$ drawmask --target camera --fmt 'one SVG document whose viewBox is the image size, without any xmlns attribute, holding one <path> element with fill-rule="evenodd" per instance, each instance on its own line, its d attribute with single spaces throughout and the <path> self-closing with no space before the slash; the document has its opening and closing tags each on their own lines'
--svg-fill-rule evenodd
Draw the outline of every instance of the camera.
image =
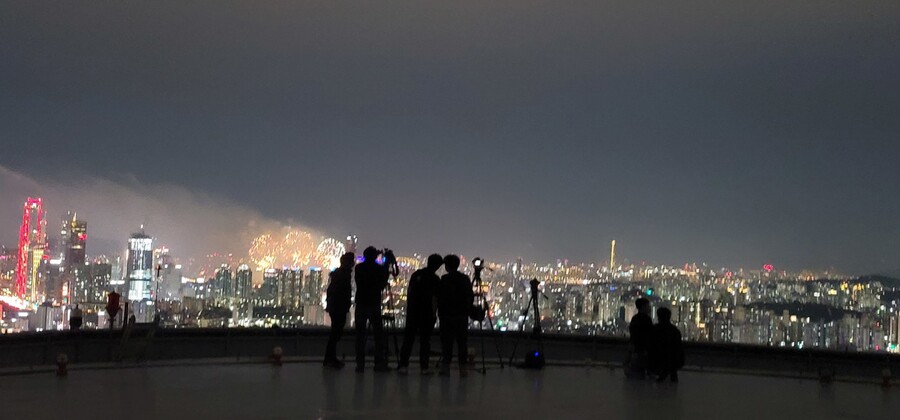
<svg viewBox="0 0 900 420">
<path fill-rule="evenodd" d="M 387 266 L 394 266 L 397 264 L 397 260 L 395 255 L 393 251 L 391 249 L 385 248 L 384 248 L 382 252 L 384 264 Z"/>
<path fill-rule="evenodd" d="M 483 259 L 479 257 L 478 257 L 474 259 L 473 262 L 474 267 L 478 268 L 482 268 L 483 266 Z"/>
</svg>

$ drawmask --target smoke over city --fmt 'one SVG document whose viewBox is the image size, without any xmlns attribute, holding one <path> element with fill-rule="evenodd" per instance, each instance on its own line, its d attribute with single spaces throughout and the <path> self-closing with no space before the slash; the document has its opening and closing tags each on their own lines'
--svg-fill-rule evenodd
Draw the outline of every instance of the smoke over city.
<svg viewBox="0 0 900 420">
<path fill-rule="evenodd" d="M 22 215 L 22 204 L 28 196 L 43 198 L 48 222 L 48 235 L 51 239 L 63 214 L 67 211 L 76 211 L 79 219 L 88 221 L 88 255 L 117 255 L 123 252 L 129 235 L 144 226 L 147 234 L 155 238 L 156 244 L 168 247 L 176 257 L 199 257 L 213 252 L 234 254 L 237 260 L 245 257 L 253 239 L 260 234 L 284 230 L 284 223 L 264 217 L 258 212 L 217 197 L 190 191 L 181 186 L 144 183 L 133 177 L 123 177 L 120 181 L 88 176 L 77 176 L 64 179 L 39 179 L 0 166 L 0 244 L 9 247 L 16 247 L 17 234 Z"/>
</svg>

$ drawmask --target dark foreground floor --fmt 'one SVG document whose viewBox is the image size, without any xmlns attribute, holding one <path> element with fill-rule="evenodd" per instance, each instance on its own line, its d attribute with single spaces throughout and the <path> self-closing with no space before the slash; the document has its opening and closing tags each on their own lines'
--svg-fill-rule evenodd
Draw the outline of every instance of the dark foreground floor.
<svg viewBox="0 0 900 420">
<path fill-rule="evenodd" d="M 172 419 L 343 418 L 508 419 L 515 418 L 754 419 L 848 418 L 853 419 L 892 418 L 900 411 L 900 389 L 884 390 L 877 385 L 836 383 L 825 387 L 814 381 L 750 376 L 684 372 L 678 385 L 623 380 L 621 370 L 551 367 L 539 372 L 514 369 L 493 370 L 484 376 L 474 372 L 467 378 L 420 377 L 415 369 L 407 376 L 374 373 L 356 374 L 351 368 L 340 371 L 323 370 L 318 364 L 289 364 L 279 368 L 266 365 L 212 365 L 71 371 L 70 376 L 61 380 L 48 373 L 0 377 L 0 419 Z"/>
</svg>

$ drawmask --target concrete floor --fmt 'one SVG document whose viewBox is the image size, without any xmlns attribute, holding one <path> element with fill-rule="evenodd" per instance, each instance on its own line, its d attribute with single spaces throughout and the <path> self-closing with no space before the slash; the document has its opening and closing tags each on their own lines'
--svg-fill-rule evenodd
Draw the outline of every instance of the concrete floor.
<svg viewBox="0 0 900 420">
<path fill-rule="evenodd" d="M 408 418 L 450 419 L 571 418 L 706 419 L 893 418 L 900 410 L 900 388 L 885 390 L 876 385 L 839 383 L 823 386 L 816 381 L 738 375 L 683 372 L 679 384 L 624 380 L 621 370 L 549 367 L 542 371 L 526 371 L 513 368 L 489 371 L 486 376 L 472 372 L 468 378 L 421 377 L 414 368 L 407 377 L 391 373 L 354 373 L 350 364 L 344 371 L 324 370 L 319 364 L 299 363 L 276 368 L 268 365 L 207 365 L 85 370 L 72 371 L 65 380 L 46 373 L 0 377 L 0 419 L 269 419 Z"/>
</svg>

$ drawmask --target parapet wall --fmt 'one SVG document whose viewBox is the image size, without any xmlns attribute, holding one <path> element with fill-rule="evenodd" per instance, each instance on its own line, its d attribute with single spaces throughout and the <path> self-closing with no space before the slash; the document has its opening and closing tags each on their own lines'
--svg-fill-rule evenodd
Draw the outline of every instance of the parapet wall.
<svg viewBox="0 0 900 420">
<path fill-rule="evenodd" d="M 228 359 L 247 362 L 264 362 L 271 355 L 274 347 L 281 347 L 286 360 L 318 358 L 323 355 L 328 331 L 324 328 L 274 329 L 152 329 L 143 326 L 126 334 L 122 331 L 99 331 L 27 333 L 0 336 L 0 368 L 13 372 L 54 364 L 58 354 L 65 353 L 71 365 L 116 362 L 125 364 L 182 359 Z M 886 354 L 787 349 L 732 344 L 685 343 L 687 369 L 736 372 L 762 375 L 817 378 L 830 375 L 839 380 L 881 381 L 887 368 L 894 378 L 900 378 L 900 356 Z M 614 368 L 621 367 L 627 352 L 627 340 L 619 337 L 598 337 L 547 334 L 543 338 L 544 353 L 549 364 L 579 365 Z M 534 351 L 538 345 L 526 334 L 471 331 L 469 344 L 476 352 L 481 364 L 481 344 L 483 338 L 487 364 L 499 365 L 498 352 L 507 364 L 515 347 L 514 363 L 520 363 L 526 351 Z M 353 332 L 348 330 L 338 350 L 350 362 L 353 358 Z M 431 348 L 439 349 L 436 334 Z M 394 337 L 389 337 L 389 345 L 394 348 Z"/>
</svg>

